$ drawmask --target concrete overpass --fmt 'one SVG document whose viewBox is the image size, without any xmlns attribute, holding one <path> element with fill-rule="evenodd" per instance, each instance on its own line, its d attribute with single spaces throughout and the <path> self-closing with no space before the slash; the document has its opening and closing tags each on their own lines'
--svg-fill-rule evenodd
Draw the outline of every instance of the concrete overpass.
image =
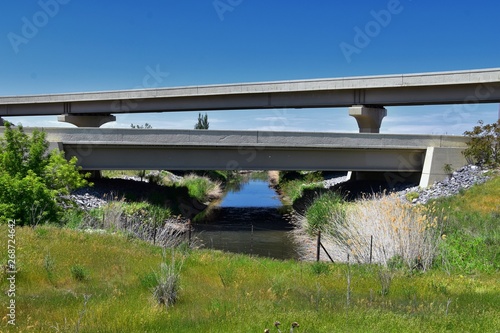
<svg viewBox="0 0 500 333">
<path fill-rule="evenodd" d="M 500 102 L 500 68 L 477 70 L 359 77 L 255 83 L 247 83 L 133 90 L 5 97 L 0 97 L 0 116 L 19 116 L 58 115 L 60 121 L 72 123 L 80 127 L 98 127 L 107 122 L 115 120 L 114 115 L 124 113 L 219 110 L 290 108 L 325 108 L 350 107 L 349 113 L 356 118 L 361 132 L 378 133 L 382 119 L 387 115 L 385 106 L 485 103 L 493 103 Z"/>
<path fill-rule="evenodd" d="M 76 156 L 83 170 L 131 169 L 202 170 L 320 170 L 353 171 L 364 177 L 372 175 L 382 176 L 389 184 L 410 181 L 418 182 L 424 187 L 445 177 L 444 165 L 449 164 L 456 168 L 466 164 L 461 153 L 465 146 L 466 138 L 454 136 L 418 135 L 401 135 L 342 133 L 308 133 L 290 132 L 187 130 L 96 129 L 46 128 L 47 137 L 52 146 L 62 149 L 68 158 Z M 33 128 L 25 128 L 26 132 L 31 132 Z"/>
</svg>

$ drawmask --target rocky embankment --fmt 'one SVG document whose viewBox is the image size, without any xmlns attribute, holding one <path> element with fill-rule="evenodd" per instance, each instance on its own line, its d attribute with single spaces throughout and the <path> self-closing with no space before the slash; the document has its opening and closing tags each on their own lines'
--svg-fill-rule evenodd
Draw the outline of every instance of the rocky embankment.
<svg viewBox="0 0 500 333">
<path fill-rule="evenodd" d="M 412 204 L 423 204 L 432 199 L 451 196 L 458 194 L 462 190 L 467 189 L 474 185 L 483 183 L 489 179 L 488 172 L 489 170 L 480 168 L 480 167 L 473 165 L 467 165 L 455 171 L 447 178 L 441 181 L 433 183 L 435 184 L 424 189 L 417 186 L 408 188 L 398 193 L 401 197 L 407 199 L 407 193 L 413 193 L 418 194 L 418 197 L 412 199 Z"/>
<path fill-rule="evenodd" d="M 447 178 L 437 182 L 427 188 L 423 188 L 410 184 L 401 184 L 396 188 L 383 188 L 379 192 L 391 193 L 395 193 L 403 199 L 407 200 L 407 194 L 412 193 L 411 197 L 415 197 L 410 201 L 414 204 L 423 204 L 432 199 L 457 195 L 460 191 L 471 187 L 471 186 L 485 182 L 488 178 L 488 170 L 474 165 L 467 165 L 455 171 Z M 374 191 L 381 184 L 362 182 L 352 182 L 348 181 L 347 177 L 336 177 L 324 181 L 325 188 L 330 189 L 347 189 L 352 192 L 363 193 L 369 193 Z"/>
<path fill-rule="evenodd" d="M 407 185 L 402 188 L 393 189 L 392 192 L 396 192 L 400 197 L 406 199 L 408 193 L 414 193 L 419 196 L 411 200 L 413 204 L 425 203 L 431 199 L 450 196 L 458 194 L 461 190 L 469 188 L 473 185 L 483 183 L 489 178 L 487 174 L 488 170 L 472 165 L 467 165 L 455 171 L 447 178 L 433 184 L 433 185 L 423 189 L 417 186 Z M 118 198 L 120 194 L 126 191 L 135 191 L 142 192 L 146 191 L 147 183 L 137 181 L 140 179 L 122 179 L 118 181 L 118 188 L 116 180 L 113 186 L 106 186 L 107 181 L 101 181 L 93 187 L 87 187 L 73 192 L 71 198 L 80 208 L 87 209 L 97 208 L 103 206 L 109 200 Z M 347 176 L 341 176 L 328 179 L 324 181 L 324 188 L 330 188 L 340 187 L 343 185 L 349 183 Z"/>
</svg>

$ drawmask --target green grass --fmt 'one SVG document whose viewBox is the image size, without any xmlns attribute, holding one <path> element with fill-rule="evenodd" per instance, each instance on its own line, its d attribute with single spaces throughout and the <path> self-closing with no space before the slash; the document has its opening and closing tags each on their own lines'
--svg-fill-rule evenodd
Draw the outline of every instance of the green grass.
<svg viewBox="0 0 500 333">
<path fill-rule="evenodd" d="M 298 199 L 301 198 L 305 190 L 312 190 L 320 188 L 320 189 L 324 188 L 323 183 L 307 183 L 302 180 L 292 180 L 284 183 L 280 183 L 279 187 L 281 192 L 286 194 L 287 197 L 290 201 L 292 203 Z"/>
<path fill-rule="evenodd" d="M 203 250 L 176 253 L 176 260 L 183 262 L 180 274 L 180 290 L 176 304 L 168 309 L 157 304 L 153 297 L 154 275 L 162 261 L 162 250 L 156 247 L 118 235 L 92 234 L 66 229 L 42 226 L 34 230 L 30 228 L 16 228 L 17 260 L 19 270 L 16 281 L 16 331 L 45 332 L 75 332 L 77 324 L 80 332 L 261 332 L 279 319 L 285 332 L 292 321 L 300 322 L 299 332 L 443 332 L 447 331 L 494 332 L 500 325 L 498 314 L 500 295 L 499 274 L 449 275 L 439 269 L 423 274 L 410 275 L 404 271 L 395 271 L 389 293 L 384 296 L 378 276 L 379 268 L 375 266 L 351 266 L 351 293 L 350 306 L 346 306 L 347 267 L 343 265 L 305 263 L 290 261 L 281 261 Z M 71 268 L 76 265 L 83 267 L 86 279 L 80 280 L 72 277 Z M 7 304 L 7 294 L 1 293 L 0 298 L 1 304 Z M 4 318 L 0 331 L 10 331 Z M 6 280 L 3 276 L 1 284 L 3 290 L 8 288 Z M 7 228 L 3 225 L 2 236 L 6 240 Z M 50 253 L 50 266 L 46 263 Z"/>
<path fill-rule="evenodd" d="M 468 190 L 456 196 L 435 201 L 436 206 L 443 209 L 448 217 L 447 225 L 445 230 L 446 238 L 443 249 L 443 265 L 447 266 L 452 270 L 456 270 L 470 274 L 478 271 L 491 272 L 498 272 L 500 268 L 500 178 L 498 175 L 491 180 L 483 184 L 474 186 Z"/>
<path fill-rule="evenodd" d="M 180 186 L 186 187 L 188 190 L 189 196 L 203 203 L 210 201 L 214 197 L 220 197 L 222 192 L 220 187 L 220 183 L 212 181 L 207 177 L 201 177 L 193 174 L 184 177 L 180 182 Z"/>
<path fill-rule="evenodd" d="M 306 213 L 308 232 L 312 234 L 319 230 L 323 230 L 326 225 L 329 221 L 333 215 L 341 216 L 344 214 L 345 208 L 346 203 L 341 195 L 335 192 L 326 192 L 319 196 L 307 209 Z"/>
<path fill-rule="evenodd" d="M 269 328 L 274 331 L 273 324 L 277 319 L 282 323 L 281 330 L 287 332 L 292 321 L 300 322 L 298 332 L 497 332 L 500 327 L 498 312 L 500 301 L 500 272 L 498 266 L 500 176 L 482 185 L 476 186 L 455 197 L 436 201 L 437 206 L 445 208 L 449 217 L 445 232 L 447 248 L 440 264 L 425 273 L 393 268 L 384 269 L 374 265 L 353 265 L 335 264 L 282 261 L 204 250 L 175 251 L 176 262 L 183 262 L 180 272 L 178 301 L 169 308 L 159 305 L 152 294 L 158 282 L 157 273 L 164 258 L 161 249 L 132 238 L 117 234 L 89 233 L 51 226 L 16 228 L 16 328 L 8 326 L 5 306 L 0 331 L 1 332 L 256 332 Z M 7 274 L 2 270 L 0 282 L 0 304 L 9 303 Z M 0 224 L 0 236 L 7 245 L 8 227 Z M 7 264 L 7 250 L 0 252 L 0 263 Z M 350 302 L 346 304 L 348 274 L 350 279 Z M 147 208 L 139 204 L 129 209 L 136 211 Z M 390 285 L 381 278 L 388 274 L 392 277 Z M 75 225 L 79 216 L 73 215 L 68 220 Z"/>
</svg>

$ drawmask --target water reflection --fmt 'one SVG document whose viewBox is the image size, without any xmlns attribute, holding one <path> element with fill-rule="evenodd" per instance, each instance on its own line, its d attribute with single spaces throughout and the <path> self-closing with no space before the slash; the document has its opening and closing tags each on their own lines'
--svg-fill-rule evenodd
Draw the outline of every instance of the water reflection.
<svg viewBox="0 0 500 333">
<path fill-rule="evenodd" d="M 205 247 L 231 252 L 241 253 L 271 257 L 279 259 L 298 259 L 290 232 L 293 228 L 282 215 L 282 204 L 274 190 L 269 187 L 266 181 L 252 179 L 243 185 L 239 191 L 229 191 L 218 207 L 214 208 L 208 216 L 194 224 L 195 234 L 203 243 Z"/>
</svg>

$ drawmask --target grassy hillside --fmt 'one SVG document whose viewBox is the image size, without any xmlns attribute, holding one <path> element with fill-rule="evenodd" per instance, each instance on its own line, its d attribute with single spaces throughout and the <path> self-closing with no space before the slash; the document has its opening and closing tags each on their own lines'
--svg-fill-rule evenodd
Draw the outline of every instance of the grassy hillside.
<svg viewBox="0 0 500 333">
<path fill-rule="evenodd" d="M 203 250 L 175 250 L 175 260 L 180 266 L 180 286 L 178 302 L 169 308 L 158 305 L 153 297 L 154 273 L 159 271 L 163 258 L 161 249 L 123 235 L 92 233 L 46 226 L 17 228 L 15 233 L 16 259 L 16 328 L 8 324 L 7 309 L 10 299 L 7 267 L 2 271 L 0 300 L 3 312 L 0 332 L 263 332 L 266 327 L 276 331 L 272 324 L 279 319 L 282 331 L 288 332 L 290 323 L 296 321 L 301 325 L 294 332 L 496 332 L 500 329 L 499 239 L 500 218 L 500 176 L 485 184 L 473 188 L 453 198 L 438 200 L 448 213 L 446 249 L 439 265 L 425 273 L 403 269 L 388 270 L 375 265 L 354 265 L 282 261 Z M 0 253 L 1 263 L 8 263 L 7 243 L 9 228 L 2 224 L 0 233 L 5 250 Z M 166 261 L 172 260 L 171 253 L 167 252 Z"/>
<path fill-rule="evenodd" d="M 497 176 L 484 184 L 478 185 L 453 197 L 441 199 L 436 202 L 446 213 L 448 220 L 445 231 L 447 238 L 444 244 L 442 260 L 445 267 L 452 270 L 463 273 L 486 272 L 500 272 L 500 176 Z"/>
<path fill-rule="evenodd" d="M 188 252 L 176 251 L 176 261 L 182 262 L 180 299 L 174 306 L 167 309 L 156 304 L 152 296 L 150 278 L 152 273 L 158 270 L 162 260 L 161 249 L 117 235 L 92 234 L 76 231 L 46 227 L 17 229 L 16 234 L 18 272 L 16 282 L 16 321 L 19 331 L 46 332 L 261 332 L 279 319 L 285 327 L 295 320 L 301 325 L 297 332 L 333 332 L 337 331 L 370 332 L 462 331 L 477 332 L 494 332 L 499 327 L 498 308 L 500 301 L 499 273 L 469 276 L 447 274 L 441 271 L 412 275 L 400 270 L 394 273 L 387 294 L 382 293 L 381 272 L 377 266 L 348 266 L 269 260 L 202 250 Z M 349 305 L 347 305 L 347 278 L 349 270 L 351 279 Z M 78 266 L 84 276 L 79 280 L 72 271 Z M 7 318 L 3 317 L 1 331 L 8 331 Z M 8 304 L 7 294 L 0 295 L 1 304 Z M 3 290 L 9 289 L 4 275 L 1 286 Z"/>
</svg>

